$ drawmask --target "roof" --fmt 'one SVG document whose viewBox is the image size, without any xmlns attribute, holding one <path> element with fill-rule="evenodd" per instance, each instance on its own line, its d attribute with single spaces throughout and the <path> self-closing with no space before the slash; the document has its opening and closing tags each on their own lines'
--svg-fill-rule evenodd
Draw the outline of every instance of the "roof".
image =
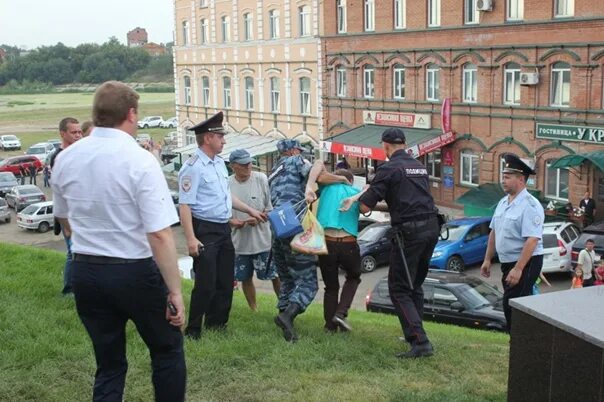
<svg viewBox="0 0 604 402">
<path fill-rule="evenodd" d="M 493 209 L 497 206 L 498 203 L 505 194 L 500 184 L 501 183 L 485 183 L 473 188 L 455 200 L 455 202 L 464 205 L 470 205 L 474 207 Z"/>
<path fill-rule="evenodd" d="M 563 157 L 556 160 L 549 168 L 557 169 L 561 168 L 578 166 L 585 162 L 585 161 L 589 161 L 599 168 L 602 171 L 604 171 L 604 151 L 594 151 L 590 152 L 568 155 Z"/>
<path fill-rule="evenodd" d="M 229 133 L 224 136 L 226 143 L 221 154 L 220 155 L 223 159 L 228 160 L 230 153 L 236 149 L 246 149 L 252 157 L 263 155 L 268 153 L 277 152 L 276 144 L 280 140 L 275 138 L 256 135 L 246 134 Z M 194 143 L 172 150 L 173 153 L 179 153 L 183 155 L 183 160 L 194 153 L 198 146 Z"/>
</svg>

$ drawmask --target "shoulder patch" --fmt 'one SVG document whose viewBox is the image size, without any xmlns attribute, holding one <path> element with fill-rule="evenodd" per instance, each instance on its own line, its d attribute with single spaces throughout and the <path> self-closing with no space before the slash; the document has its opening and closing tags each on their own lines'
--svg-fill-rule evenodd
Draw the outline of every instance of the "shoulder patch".
<svg viewBox="0 0 604 402">
<path fill-rule="evenodd" d="M 541 217 L 537 215 L 536 214 L 533 218 L 533 223 L 535 226 L 539 226 L 541 223 Z"/>
<path fill-rule="evenodd" d="M 184 192 L 188 192 L 191 188 L 192 182 L 191 176 L 183 176 L 181 180 L 181 187 Z"/>
<path fill-rule="evenodd" d="M 195 162 L 199 159 L 198 155 L 193 155 L 187 160 L 186 164 L 191 166 L 195 164 Z"/>
</svg>

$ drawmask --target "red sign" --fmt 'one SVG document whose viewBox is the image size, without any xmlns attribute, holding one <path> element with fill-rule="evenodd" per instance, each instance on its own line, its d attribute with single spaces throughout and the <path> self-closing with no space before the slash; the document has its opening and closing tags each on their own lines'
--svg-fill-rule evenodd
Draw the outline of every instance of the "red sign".
<svg viewBox="0 0 604 402">
<path fill-rule="evenodd" d="M 393 126 L 414 128 L 431 129 L 431 119 L 430 114 L 409 113 L 393 112 L 367 111 L 363 111 L 363 122 L 369 124 Z"/>
<path fill-rule="evenodd" d="M 443 165 L 446 166 L 453 166 L 453 153 L 451 149 L 447 148 L 448 149 L 444 149 L 442 153 L 442 157 Z"/>
<path fill-rule="evenodd" d="M 451 102 L 450 98 L 445 98 L 442 105 L 441 112 L 441 125 L 443 134 L 445 134 L 449 132 L 451 132 Z"/>
</svg>

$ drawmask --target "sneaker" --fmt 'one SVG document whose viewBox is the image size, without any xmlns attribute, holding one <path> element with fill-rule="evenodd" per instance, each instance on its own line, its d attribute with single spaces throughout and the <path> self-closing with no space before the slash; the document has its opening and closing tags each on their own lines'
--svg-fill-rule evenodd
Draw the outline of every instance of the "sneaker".
<svg viewBox="0 0 604 402">
<path fill-rule="evenodd" d="M 348 322 L 345 317 L 344 317 L 340 315 L 335 315 L 331 321 L 337 324 L 342 328 L 343 328 L 347 331 L 351 331 L 352 329 L 351 325 Z"/>
</svg>

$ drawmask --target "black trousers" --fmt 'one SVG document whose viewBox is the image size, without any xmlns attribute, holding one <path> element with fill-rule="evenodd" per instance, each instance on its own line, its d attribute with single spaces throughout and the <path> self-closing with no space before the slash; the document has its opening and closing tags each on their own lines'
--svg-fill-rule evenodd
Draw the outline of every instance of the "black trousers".
<svg viewBox="0 0 604 402">
<path fill-rule="evenodd" d="M 235 253 L 231 238 L 231 230 L 228 223 L 216 223 L 193 218 L 194 231 L 196 236 L 204 245 L 204 249 L 199 256 L 194 258 L 195 281 L 191 296 L 189 320 L 186 333 L 193 335 L 200 335 L 202 324 L 207 328 L 224 328 L 228 321 L 232 303 L 234 274 L 234 265 Z"/>
<path fill-rule="evenodd" d="M 325 285 L 324 300 L 324 310 L 325 328 L 332 330 L 336 330 L 338 326 L 331 321 L 335 314 L 341 315 L 346 318 L 357 289 L 361 281 L 360 251 L 357 242 L 343 242 L 326 240 L 328 254 L 319 256 L 319 262 L 322 278 Z M 339 271 L 340 266 L 346 273 L 346 277 L 340 296 Z"/>
<path fill-rule="evenodd" d="M 78 261 L 73 261 L 73 271 L 72 284 L 78 314 L 92 341 L 97 365 L 93 395 L 93 401 L 122 401 L 127 369 L 126 348 L 126 324 L 129 319 L 133 321 L 141 337 L 149 349 L 152 362 L 152 380 L 154 387 L 156 401 L 185 401 L 186 370 L 182 335 L 179 328 L 170 325 L 166 318 L 167 288 L 155 263 L 150 259 L 139 263 L 105 265 Z"/>
<path fill-rule="evenodd" d="M 517 262 L 501 263 L 502 274 L 502 285 L 504 290 L 503 303 L 503 308 L 507 323 L 507 330 L 510 331 L 511 327 L 511 309 L 509 305 L 509 300 L 513 298 L 532 295 L 532 289 L 541 271 L 543 263 L 543 255 L 540 255 L 531 257 L 522 272 L 520 280 L 515 286 L 511 287 L 506 283 L 507 276 Z"/>
<path fill-rule="evenodd" d="M 390 266 L 388 280 L 390 297 L 402 327 L 406 341 L 412 344 L 418 344 L 428 342 L 428 338 L 424 330 L 422 321 L 424 301 L 422 285 L 427 275 L 430 262 L 434 248 L 438 240 L 440 230 L 436 216 L 425 220 L 404 223 L 399 229 L 404 241 L 404 252 L 413 288 L 411 289 L 404 267 L 399 247 L 395 239 L 390 256 Z"/>
</svg>

